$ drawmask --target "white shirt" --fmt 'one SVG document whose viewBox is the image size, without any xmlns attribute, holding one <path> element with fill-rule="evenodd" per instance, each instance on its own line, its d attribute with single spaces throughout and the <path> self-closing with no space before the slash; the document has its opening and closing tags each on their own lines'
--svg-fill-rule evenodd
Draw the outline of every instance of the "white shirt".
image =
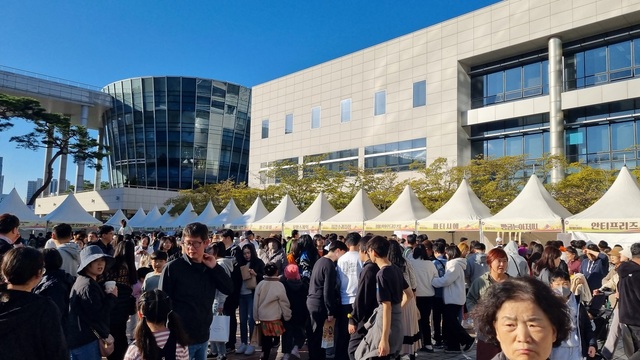
<svg viewBox="0 0 640 360">
<path fill-rule="evenodd" d="M 339 258 L 337 264 L 337 271 L 340 282 L 340 291 L 341 303 L 345 305 L 354 303 L 357 292 L 358 280 L 359 275 L 362 269 L 362 264 L 360 263 L 358 251 L 349 251 Z"/>
</svg>

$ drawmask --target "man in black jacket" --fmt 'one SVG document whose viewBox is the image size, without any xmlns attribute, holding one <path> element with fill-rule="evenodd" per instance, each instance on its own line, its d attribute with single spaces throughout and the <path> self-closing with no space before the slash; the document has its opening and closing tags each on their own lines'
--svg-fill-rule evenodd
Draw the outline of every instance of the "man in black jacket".
<svg viewBox="0 0 640 360">
<path fill-rule="evenodd" d="M 640 313 L 638 310 L 638 304 L 640 304 L 640 243 L 634 243 L 630 248 L 631 257 L 629 261 L 621 263 L 618 268 L 619 280 L 618 286 L 619 300 L 619 317 L 620 323 L 626 325 L 630 331 L 634 346 L 634 355 L 628 359 L 640 359 Z"/>
<path fill-rule="evenodd" d="M 189 344 L 190 359 L 202 360 L 206 359 L 209 336 L 209 328 L 213 318 L 212 308 L 217 290 L 228 295 L 233 291 L 233 285 L 230 278 L 222 268 L 217 266 L 215 256 L 204 253 L 209 242 L 207 225 L 199 223 L 191 223 L 184 227 L 182 241 L 183 255 L 165 266 L 159 284 L 159 288 L 167 293 L 172 301 L 174 311 L 181 317 L 186 331 L 192 343 Z"/>
<path fill-rule="evenodd" d="M 235 351 L 237 324 L 236 312 L 239 306 L 240 298 L 240 291 L 243 281 L 240 269 L 240 264 L 243 260 L 242 250 L 234 241 L 235 234 L 233 230 L 227 229 L 223 229 L 219 234 L 225 247 L 224 257 L 232 259 L 233 263 L 233 269 L 231 273 L 232 291 L 226 299 L 223 308 L 223 314 L 230 317 L 230 324 L 229 339 L 226 345 L 227 354 Z M 248 349 L 245 347 L 244 351 L 249 350 L 249 355 L 253 354 L 253 349 L 250 344 Z"/>
</svg>

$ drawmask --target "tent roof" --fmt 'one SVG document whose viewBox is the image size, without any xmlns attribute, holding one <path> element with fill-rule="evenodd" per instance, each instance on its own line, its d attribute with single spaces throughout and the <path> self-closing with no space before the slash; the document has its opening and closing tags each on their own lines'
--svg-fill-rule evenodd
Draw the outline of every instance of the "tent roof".
<svg viewBox="0 0 640 360">
<path fill-rule="evenodd" d="M 264 205 L 260 197 L 258 196 L 253 203 L 249 209 L 241 216 L 227 223 L 225 226 L 236 226 L 249 225 L 252 223 L 260 220 L 269 214 L 268 209 Z"/>
<path fill-rule="evenodd" d="M 213 205 L 211 200 L 210 200 L 205 208 L 199 216 L 194 219 L 194 222 L 199 222 L 205 224 L 215 218 L 218 214 Z"/>
<path fill-rule="evenodd" d="M 17 192 L 17 191 L 14 187 L 10 193 L 3 196 L 0 200 L 0 214 L 5 213 L 9 213 L 17 216 L 22 224 L 32 225 L 39 224 L 43 226 L 47 223 L 45 220 L 35 215 L 33 211 L 24 203 Z"/>
<path fill-rule="evenodd" d="M 170 204 L 160 218 L 156 221 L 157 227 L 169 228 L 172 227 L 173 222 L 177 219 L 177 216 L 172 216 L 169 211 L 173 206 L 173 204 Z"/>
<path fill-rule="evenodd" d="M 402 192 L 394 203 L 386 210 L 381 214 L 371 220 L 366 223 L 403 221 L 415 221 L 423 218 L 431 214 L 417 197 L 409 185 L 406 185 Z"/>
<path fill-rule="evenodd" d="M 194 222 L 198 215 L 195 211 L 193 206 L 190 201 L 183 211 L 174 221 L 167 223 L 167 226 L 174 227 L 183 227 L 190 223 Z"/>
<path fill-rule="evenodd" d="M 300 215 L 301 213 L 300 211 L 293 202 L 288 194 L 283 197 L 283 198 L 278 206 L 269 214 L 258 221 L 255 222 L 255 224 L 281 224 L 286 222 Z"/>
<path fill-rule="evenodd" d="M 380 210 L 378 210 L 370 199 L 365 191 L 361 188 L 352 200 L 341 212 L 322 223 L 324 224 L 335 223 L 360 223 L 374 218 L 381 214 Z"/>
<path fill-rule="evenodd" d="M 463 179 L 453 196 L 439 209 L 429 216 L 420 220 L 437 221 L 466 220 L 477 220 L 490 217 L 491 215 L 490 209 L 478 198 L 469 185 L 467 180 Z"/>
<path fill-rule="evenodd" d="M 87 213 L 87 211 L 82 207 L 73 194 L 69 194 L 63 202 L 55 209 L 46 216 L 44 218 L 47 222 L 56 224 L 57 223 L 79 224 L 94 225 L 100 225 L 103 223 Z"/>
<path fill-rule="evenodd" d="M 310 223 L 319 223 L 324 221 L 338 214 L 338 213 L 329 202 L 324 192 L 320 192 L 314 201 L 303 213 L 296 217 L 286 222 L 293 225 L 297 224 Z"/>
<path fill-rule="evenodd" d="M 146 217 L 147 216 L 145 212 L 141 206 L 136 213 L 129 219 L 128 225 L 133 228 L 135 228 L 140 227 L 140 226 Z"/>
<path fill-rule="evenodd" d="M 243 215 L 237 207 L 232 197 L 225 207 L 218 215 L 206 222 L 203 223 L 209 227 L 221 227 L 225 224 L 234 220 L 239 217 Z"/>
<path fill-rule="evenodd" d="M 105 223 L 105 225 L 110 225 L 115 227 L 117 226 L 121 226 L 120 222 L 122 219 L 127 220 L 128 220 L 124 214 L 121 209 L 118 209 L 114 215 L 108 219 Z"/>
<path fill-rule="evenodd" d="M 157 227 L 162 226 L 157 223 L 158 221 L 162 216 L 158 208 L 158 206 L 153 206 L 155 207 L 151 210 L 149 212 L 143 221 L 138 226 L 138 227 L 147 228 L 153 228 Z"/>
</svg>

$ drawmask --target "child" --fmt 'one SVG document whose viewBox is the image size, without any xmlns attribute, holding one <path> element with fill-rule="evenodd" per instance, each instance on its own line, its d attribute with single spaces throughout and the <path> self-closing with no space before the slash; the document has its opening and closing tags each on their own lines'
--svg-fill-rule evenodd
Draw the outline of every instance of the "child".
<svg viewBox="0 0 640 360">
<path fill-rule="evenodd" d="M 285 330 L 281 318 L 288 322 L 291 318 L 291 313 L 290 304 L 283 284 L 279 280 L 277 266 L 271 263 L 265 266 L 265 273 L 264 280 L 258 284 L 255 290 L 254 301 L 254 319 L 261 322 L 260 327 L 263 335 L 262 340 L 262 348 L 263 354 L 260 360 L 269 360 L 270 353 L 275 339 L 283 334 Z"/>
<path fill-rule="evenodd" d="M 218 254 L 224 255 L 225 251 L 225 246 L 221 241 L 213 244 L 207 249 L 207 253 L 216 257 L 217 264 L 223 268 L 228 276 L 231 276 L 231 272 L 233 271 L 233 258 L 228 258 L 223 256 L 217 257 Z M 217 357 L 218 360 L 226 360 L 226 342 L 216 342 L 210 341 L 210 350 L 213 355 Z M 227 296 L 218 290 L 216 294 L 213 306 L 213 311 L 214 315 L 223 315 L 223 308 Z"/>
<path fill-rule="evenodd" d="M 157 289 L 142 294 L 138 303 L 138 315 L 140 319 L 135 331 L 135 341 L 128 348 L 124 358 L 126 360 L 133 360 L 167 358 L 174 358 L 177 360 L 189 360 L 188 344 L 187 336 L 180 322 L 178 315 L 172 311 L 170 300 L 165 292 Z"/>
<path fill-rule="evenodd" d="M 167 253 L 159 250 L 156 250 L 151 255 L 151 264 L 153 272 L 147 274 L 144 280 L 144 283 L 142 287 L 142 292 L 154 290 L 158 288 L 159 281 L 161 277 L 162 271 L 167 262 Z"/>
<path fill-rule="evenodd" d="M 136 300 L 136 304 L 137 303 L 142 293 L 142 288 L 146 275 L 154 271 L 150 268 L 146 267 L 143 267 L 136 270 L 138 281 L 132 288 L 132 294 Z M 137 314 L 132 314 L 129 319 L 127 323 L 127 327 L 126 331 L 130 344 L 133 340 L 134 331 L 137 324 Z"/>
<path fill-rule="evenodd" d="M 309 315 L 306 303 L 306 299 L 308 295 L 308 285 L 301 281 L 298 265 L 290 264 L 284 269 L 284 277 L 282 280 L 290 306 L 292 316 L 290 320 L 284 323 L 285 331 L 282 337 L 282 350 L 284 354 L 282 360 L 288 360 L 290 354 L 300 359 L 299 349 L 304 345 L 305 337 L 305 328 Z"/>
</svg>

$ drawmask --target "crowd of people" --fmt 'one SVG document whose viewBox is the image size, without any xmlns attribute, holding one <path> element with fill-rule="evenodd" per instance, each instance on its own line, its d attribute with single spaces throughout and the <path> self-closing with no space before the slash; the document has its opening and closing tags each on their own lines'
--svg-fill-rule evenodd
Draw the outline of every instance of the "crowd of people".
<svg viewBox="0 0 640 360">
<path fill-rule="evenodd" d="M 463 353 L 475 347 L 476 359 L 584 359 L 598 355 L 611 360 L 619 338 L 630 338 L 631 359 L 640 359 L 640 242 L 626 248 L 572 240 L 570 247 L 559 241 L 526 243 L 496 239 L 497 246 L 487 250 L 485 243 L 461 238 L 457 244 L 412 233 L 405 238 L 355 233 L 308 236 L 295 230 L 286 239 L 277 234 L 261 239 L 250 231 L 239 234 L 227 228 L 212 234 L 204 224 L 192 223 L 172 236 L 157 232 L 137 235 L 123 220 L 118 230 L 106 224 L 91 233 L 73 232 L 69 224 L 57 224 L 51 232 L 23 242 L 20 237 L 18 217 L 4 213 L 0 217 L 0 359 L 143 359 L 225 359 L 232 354 L 251 355 L 261 346 L 261 360 L 270 360 L 273 348 L 279 348 L 284 360 L 298 359 L 305 343 L 311 360 L 415 359 L 417 352 Z M 599 350 L 596 312 L 588 306 L 605 297 L 613 312 L 609 331 L 605 332 L 606 342 Z M 211 323 L 220 314 L 229 318 L 228 337 L 211 341 Z M 476 338 L 469 335 L 470 328 L 475 328 Z"/>
</svg>

